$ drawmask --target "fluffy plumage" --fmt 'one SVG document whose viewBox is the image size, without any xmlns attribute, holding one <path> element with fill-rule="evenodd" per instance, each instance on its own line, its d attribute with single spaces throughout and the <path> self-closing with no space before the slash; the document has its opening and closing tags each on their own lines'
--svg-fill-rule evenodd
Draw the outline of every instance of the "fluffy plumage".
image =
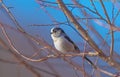
<svg viewBox="0 0 120 77">
<path fill-rule="evenodd" d="M 56 49 L 63 53 L 70 52 L 78 52 L 79 54 L 79 49 L 74 43 L 66 34 L 61 28 L 55 27 L 56 28 L 52 28 L 51 31 L 51 36 L 54 42 L 54 45 Z"/>
<path fill-rule="evenodd" d="M 67 35 L 62 29 L 58 27 L 55 27 L 51 29 L 51 36 L 53 40 L 55 48 L 62 53 L 75 52 L 80 53 L 79 49 L 75 44 Z M 92 64 L 91 60 L 89 60 L 86 56 L 84 57 L 88 62 L 88 63 L 94 66 L 95 67 L 93 63 Z"/>
</svg>

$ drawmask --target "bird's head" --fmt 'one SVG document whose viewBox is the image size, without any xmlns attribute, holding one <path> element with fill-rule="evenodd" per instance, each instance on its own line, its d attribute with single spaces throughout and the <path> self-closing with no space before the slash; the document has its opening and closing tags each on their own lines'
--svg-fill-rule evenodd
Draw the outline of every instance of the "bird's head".
<svg viewBox="0 0 120 77">
<path fill-rule="evenodd" d="M 54 37 L 59 37 L 64 35 L 65 33 L 62 29 L 58 27 L 55 27 L 51 29 L 51 36 Z"/>
</svg>

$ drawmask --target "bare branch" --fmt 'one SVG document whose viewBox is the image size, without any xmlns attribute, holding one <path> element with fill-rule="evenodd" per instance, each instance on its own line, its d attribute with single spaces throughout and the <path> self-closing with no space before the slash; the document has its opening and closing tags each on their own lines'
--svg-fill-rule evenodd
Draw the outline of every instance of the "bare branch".
<svg viewBox="0 0 120 77">
<path fill-rule="evenodd" d="M 120 65 L 120 63 L 117 62 L 113 60 L 108 58 L 99 48 L 96 44 L 91 38 L 88 34 L 76 20 L 72 14 L 67 8 L 62 1 L 63 0 L 57 0 L 58 3 L 60 8 L 61 8 L 66 15 L 66 17 L 67 15 L 69 19 L 72 23 L 73 21 L 73 23 L 76 28 L 80 33 L 83 38 L 90 44 L 90 46 L 94 48 L 94 50 L 98 52 L 99 53 L 99 57 L 101 57 L 104 61 L 109 62 L 107 63 L 119 70 L 120 68 L 118 68 Z"/>
<path fill-rule="evenodd" d="M 113 54 L 114 48 L 114 35 L 112 26 L 115 26 L 113 25 L 112 25 L 109 17 L 105 7 L 102 0 L 100 0 L 100 2 L 104 11 L 105 14 L 107 18 L 107 21 L 110 26 L 111 39 L 111 43 L 110 52 L 110 57 L 111 59 Z"/>
</svg>

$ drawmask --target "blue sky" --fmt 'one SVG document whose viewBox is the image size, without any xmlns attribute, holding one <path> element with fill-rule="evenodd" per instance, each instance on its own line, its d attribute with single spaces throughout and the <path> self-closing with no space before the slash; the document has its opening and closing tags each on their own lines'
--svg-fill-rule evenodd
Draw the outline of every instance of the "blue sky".
<svg viewBox="0 0 120 77">
<path fill-rule="evenodd" d="M 45 27 L 47 26 L 31 26 L 29 25 L 36 24 L 52 24 L 56 23 L 50 18 L 52 17 L 58 22 L 62 22 L 66 21 L 66 18 L 63 12 L 59 10 L 48 7 L 46 8 L 42 7 L 41 9 L 41 6 L 34 0 L 4 0 L 5 4 L 9 7 L 14 7 L 10 9 L 13 14 L 18 21 L 24 28 L 24 29 L 30 33 L 35 34 L 35 35 L 38 34 L 44 38 L 48 41 L 51 40 L 50 36 L 49 33 L 50 29 L 54 26 Z M 110 40 L 110 35 L 106 33 L 109 33 L 109 30 L 105 28 L 100 26 L 94 22 L 92 21 L 90 21 L 95 28 L 101 35 L 102 36 L 107 40 L 108 44 L 110 44 Z M 78 35 L 70 26 L 66 25 L 62 25 L 59 27 L 62 27 L 72 39 L 76 42 L 81 42 L 80 37 L 78 37 Z M 104 2 L 106 9 L 110 19 L 111 19 L 112 22 L 112 8 L 113 10 L 112 6 L 113 6 L 111 1 L 109 0 L 108 0 Z M 101 4 L 97 1 L 99 0 L 95 0 L 94 3 L 96 7 L 98 12 L 105 18 L 106 18 L 106 17 L 103 10 Z M 91 6 L 91 2 L 88 0 L 84 0 L 82 1 L 78 1 L 82 4 L 90 8 L 90 9 L 94 10 L 93 6 Z M 79 10 L 79 9 L 75 8 L 77 9 L 72 10 L 72 12 L 76 17 L 80 15 L 82 16 L 80 17 L 84 17 Z M 119 41 L 117 41 L 115 43 L 115 51 L 116 49 L 118 53 L 119 51 L 118 52 L 119 47 Z M 120 17 L 119 15 L 115 22 L 115 25 L 118 26 L 119 26 L 119 23 Z M 115 39 L 118 39 L 119 40 L 120 37 L 119 32 L 115 32 Z M 99 16 L 97 16 L 86 9 L 85 9 L 91 16 L 97 17 Z M 46 14 L 44 10 L 43 9 L 43 8 L 48 11 L 51 16 L 51 17 Z M 114 16 L 117 12 L 118 10 L 119 9 L 115 7 L 114 10 Z M 70 1 L 66 1 L 64 0 L 65 3 L 71 3 L 69 4 L 73 3 L 69 0 Z M 46 30 L 45 34 L 41 33 L 45 30 Z M 56 1 L 54 0 L 50 1 L 52 2 Z M 71 10 L 71 9 L 69 6 L 68 8 Z M 74 37 L 73 37 L 70 35 L 74 35 Z M 57 6 L 55 3 L 54 6 Z M 45 35 L 49 35 L 49 36 L 47 36 Z M 109 37 L 109 38 L 107 38 L 105 37 Z M 73 26 L 72 23 L 71 25 Z M 47 0 L 49 1 L 51 0 Z"/>
<path fill-rule="evenodd" d="M 5 4 L 9 7 L 14 7 L 10 9 L 13 14 L 15 17 L 25 30 L 32 34 L 39 35 L 41 36 L 49 42 L 51 43 L 49 44 L 53 43 L 49 40 L 51 40 L 50 33 L 49 35 L 50 30 L 53 26 L 31 26 L 29 25 L 38 24 L 52 24 L 56 23 L 54 21 L 55 18 L 55 21 L 59 22 L 63 22 L 67 21 L 65 16 L 63 12 L 57 9 L 54 9 L 49 7 L 45 8 L 46 7 L 41 7 L 39 3 L 38 3 L 34 0 L 4 0 Z M 110 44 L 110 39 L 109 30 L 101 26 L 100 26 L 93 21 L 89 20 L 91 21 L 89 21 L 101 35 L 102 36 L 107 40 L 108 44 Z M 73 40 L 74 41 L 77 43 L 81 41 L 80 37 L 78 35 L 70 26 L 66 25 L 62 25 L 59 27 L 62 27 Z M 113 6 L 111 1 L 109 0 L 108 0 L 104 2 L 107 12 L 111 21 L 112 21 L 112 8 L 113 10 L 112 6 Z M 102 16 L 106 19 L 106 17 L 103 10 L 101 5 L 98 0 L 95 0 L 94 3 L 97 9 L 97 10 L 101 15 Z M 94 8 L 91 4 L 90 0 L 81 0 L 83 1 L 78 1 L 85 6 L 89 7 L 90 9 L 94 10 Z M 72 14 L 73 13 L 75 17 L 80 16 L 80 17 L 84 17 L 78 8 L 77 8 L 73 10 L 72 9 Z M 119 41 L 117 41 L 115 43 L 115 50 L 117 50 L 117 52 L 118 52 L 120 44 Z M 120 38 L 119 32 L 115 32 L 115 39 L 117 39 L 119 40 Z M 120 17 L 119 15 L 115 22 L 115 25 L 119 26 L 119 23 Z M 97 16 L 86 9 L 85 10 L 93 17 L 99 17 Z M 119 9 L 115 7 L 114 10 L 114 16 L 117 12 L 118 10 Z M 70 0 L 66 1 L 64 0 L 65 3 L 67 3 L 71 4 L 73 2 Z M 45 12 L 43 9 L 47 10 L 47 12 L 51 15 L 51 17 L 49 16 Z M 55 2 L 55 0 L 46 0 L 48 1 Z M 67 7 L 69 8 L 70 11 L 71 9 L 71 7 Z M 58 5 L 54 4 L 52 5 L 56 6 Z M 52 18 L 51 19 L 52 16 L 53 17 L 53 21 Z M 70 25 L 73 26 L 73 24 Z M 44 31 L 44 34 L 42 32 Z M 93 39 L 95 37 L 94 35 Z M 47 30 L 45 31 L 43 30 Z M 91 33 L 90 35 L 92 35 Z M 73 36 L 74 34 L 74 38 Z M 46 36 L 47 35 L 49 36 Z"/>
</svg>

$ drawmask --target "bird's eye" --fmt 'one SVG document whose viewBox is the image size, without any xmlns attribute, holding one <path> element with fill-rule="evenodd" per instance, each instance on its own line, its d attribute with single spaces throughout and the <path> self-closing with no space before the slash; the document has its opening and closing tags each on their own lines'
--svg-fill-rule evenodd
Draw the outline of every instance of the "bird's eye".
<svg viewBox="0 0 120 77">
<path fill-rule="evenodd" d="M 53 32 L 58 32 L 55 30 L 53 30 Z"/>
</svg>

